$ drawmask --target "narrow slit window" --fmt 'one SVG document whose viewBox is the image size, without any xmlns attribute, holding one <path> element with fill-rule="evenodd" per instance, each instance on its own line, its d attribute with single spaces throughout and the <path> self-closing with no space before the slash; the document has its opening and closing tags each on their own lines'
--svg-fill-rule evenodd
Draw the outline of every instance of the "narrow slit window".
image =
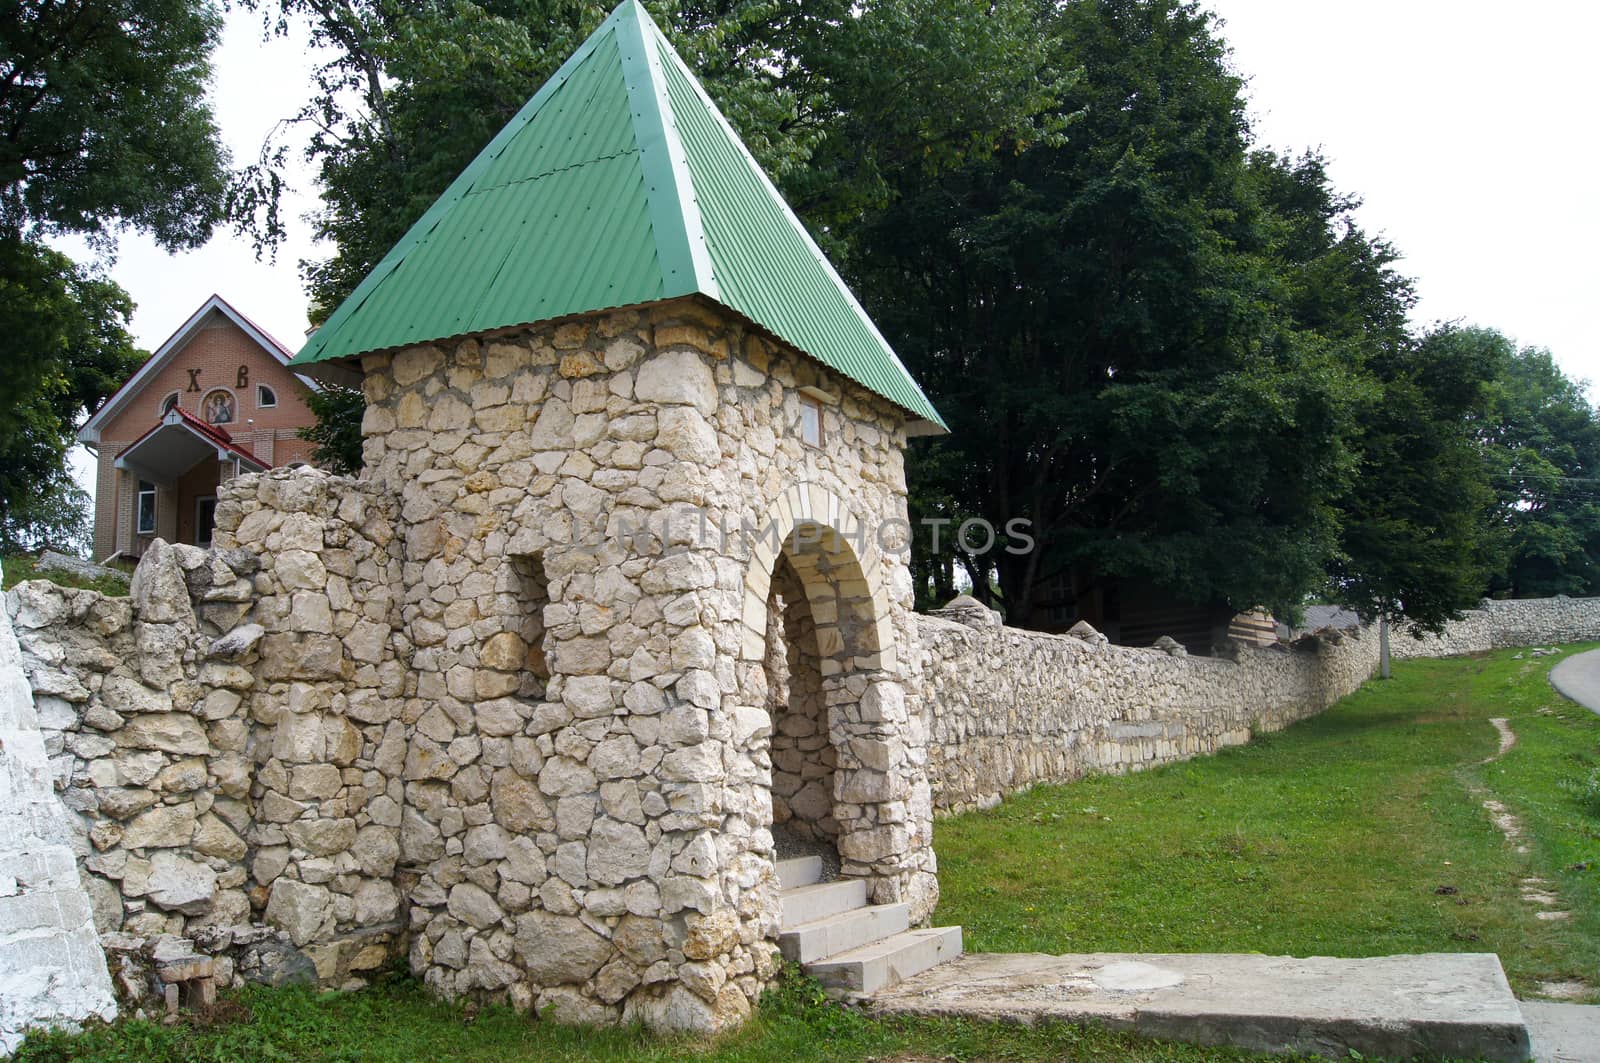
<svg viewBox="0 0 1600 1063">
<path fill-rule="evenodd" d="M 276 407 L 277 403 L 277 397 L 273 389 L 265 385 L 257 385 L 257 403 L 258 407 L 263 409 Z"/>
<path fill-rule="evenodd" d="M 820 403 L 810 396 L 802 395 L 800 401 L 802 441 L 807 445 L 820 447 L 822 443 L 822 420 Z"/>
<path fill-rule="evenodd" d="M 156 530 L 156 489 L 154 484 L 141 480 L 138 485 L 137 502 L 137 534 L 154 534 Z"/>
<path fill-rule="evenodd" d="M 526 653 L 521 672 L 518 694 L 524 697 L 542 697 L 551 674 L 545 655 L 544 608 L 550 603 L 549 582 L 544 568 L 542 555 L 536 554 L 514 555 L 510 558 L 509 572 L 512 576 L 510 610 L 505 619 L 505 630 L 513 631 L 518 635 Z"/>
</svg>

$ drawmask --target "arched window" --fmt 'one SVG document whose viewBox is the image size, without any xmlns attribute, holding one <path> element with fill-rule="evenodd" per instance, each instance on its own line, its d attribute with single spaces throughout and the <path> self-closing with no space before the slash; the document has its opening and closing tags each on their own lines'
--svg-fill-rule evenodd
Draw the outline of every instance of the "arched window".
<svg viewBox="0 0 1600 1063">
<path fill-rule="evenodd" d="M 207 394 L 202 404 L 202 413 L 205 420 L 213 425 L 222 425 L 232 423 L 236 420 L 236 407 L 235 398 L 232 393 L 224 389 L 217 389 Z"/>
<path fill-rule="evenodd" d="M 273 389 L 266 385 L 257 384 L 257 407 L 263 409 L 276 407 L 277 403 L 277 397 Z"/>
<path fill-rule="evenodd" d="M 165 397 L 162 402 L 160 408 L 160 415 L 164 416 L 178 406 L 179 400 L 179 393 L 175 391 Z"/>
</svg>

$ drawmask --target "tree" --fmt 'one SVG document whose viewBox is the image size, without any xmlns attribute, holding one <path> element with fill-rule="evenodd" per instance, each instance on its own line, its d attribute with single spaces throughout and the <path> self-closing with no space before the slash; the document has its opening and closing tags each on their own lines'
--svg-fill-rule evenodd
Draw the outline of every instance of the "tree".
<svg viewBox="0 0 1600 1063">
<path fill-rule="evenodd" d="M 356 475 L 363 467 L 361 424 L 365 407 L 364 397 L 360 389 L 324 382 L 320 390 L 305 392 L 305 402 L 318 422 L 297 432 L 299 438 L 315 443 L 311 458 L 319 466 L 335 474 Z"/>
<path fill-rule="evenodd" d="M 85 497 L 71 479 L 65 462 L 78 420 L 140 365 L 144 355 L 135 349 L 125 327 L 133 308 L 127 294 L 115 284 L 80 268 L 59 252 L 12 238 L 0 238 L 0 391 L 8 400 L 0 409 L 0 551 L 8 552 L 48 544 L 77 548 L 86 535 Z"/>
<path fill-rule="evenodd" d="M 223 209 L 227 160 L 205 99 L 209 52 L 215 42 L 220 20 L 212 6 L 192 0 L 82 0 L 71 4 L 25 0 L 0 19 L 0 292 L 0 391 L 7 399 L 0 411 L 0 548 L 81 539 L 84 495 L 73 486 L 65 465 L 76 422 L 120 384 L 139 359 L 125 328 L 134 306 L 124 290 L 40 243 L 48 235 L 77 234 L 106 249 L 123 226 L 146 230 L 170 250 L 198 246 L 208 238 Z"/>
<path fill-rule="evenodd" d="M 215 8 L 195 0 L 79 0 L 73 3 L 21 0 L 0 24 L 0 227 L 8 235 L 29 238 L 45 233 L 75 233 L 104 241 L 118 225 L 150 231 L 168 249 L 204 244 L 222 210 L 228 163 L 205 98 L 210 53 L 221 25 Z"/>
<path fill-rule="evenodd" d="M 1495 495 L 1489 484 L 1477 431 L 1490 407 L 1492 384 L 1504 370 L 1505 352 L 1473 335 L 1446 328 L 1376 357 L 1368 364 L 1381 387 L 1362 413 L 1360 473 L 1340 502 L 1341 548 L 1328 567 L 1335 597 L 1368 618 L 1402 619 L 1415 631 L 1436 631 L 1478 601 L 1503 559 L 1504 535 L 1496 528 Z"/>
<path fill-rule="evenodd" d="M 1491 351 L 1500 371 L 1489 387 L 1488 410 L 1476 424 L 1497 506 L 1496 515 L 1506 541 L 1504 565 L 1488 586 L 1491 594 L 1515 597 L 1586 596 L 1600 592 L 1600 420 L 1582 385 L 1565 377 L 1546 349 L 1518 348 L 1507 337 L 1490 329 L 1449 329 L 1445 334 L 1452 342 Z"/>
<path fill-rule="evenodd" d="M 1350 201 L 1333 194 L 1319 159 L 1290 160 L 1251 151 L 1240 86 L 1210 15 L 1180 0 L 1098 0 L 1061 6 L 1048 22 L 1052 69 L 1084 69 L 1056 116 L 1082 114 L 1067 143 L 1006 144 L 932 182 L 908 170 L 895 175 L 897 193 L 852 231 L 849 265 L 870 310 L 949 420 L 953 435 L 913 454 L 913 500 L 945 500 L 958 511 L 919 515 L 981 514 L 997 526 L 1024 517 L 1039 545 L 1033 551 L 962 556 L 976 595 L 987 598 L 992 581 L 1012 622 L 1026 622 L 1043 583 L 1071 572 L 1084 584 L 1147 581 L 1197 603 L 1286 606 L 1320 583 L 1339 540 L 1335 502 L 1354 476 L 1356 417 L 1369 390 L 1362 362 L 1402 333 L 1409 288 L 1390 268 L 1394 253 L 1349 221 Z"/>
</svg>

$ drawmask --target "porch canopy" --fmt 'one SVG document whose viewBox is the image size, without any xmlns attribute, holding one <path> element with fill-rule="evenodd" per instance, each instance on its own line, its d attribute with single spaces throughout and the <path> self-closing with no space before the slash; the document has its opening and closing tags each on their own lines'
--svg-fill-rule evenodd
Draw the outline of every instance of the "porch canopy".
<svg viewBox="0 0 1600 1063">
<path fill-rule="evenodd" d="M 233 442 L 225 431 L 176 407 L 165 413 L 159 423 L 122 451 L 115 459 L 115 468 L 133 473 L 142 479 L 171 488 L 180 477 L 202 461 L 214 457 L 220 463 L 235 462 L 235 473 L 264 471 L 272 466 L 258 458 L 247 449 Z"/>
</svg>

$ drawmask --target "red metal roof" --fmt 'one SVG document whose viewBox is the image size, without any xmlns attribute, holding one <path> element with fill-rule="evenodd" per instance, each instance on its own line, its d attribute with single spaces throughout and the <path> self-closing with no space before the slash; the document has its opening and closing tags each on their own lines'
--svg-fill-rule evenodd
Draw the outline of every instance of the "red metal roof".
<svg viewBox="0 0 1600 1063">
<path fill-rule="evenodd" d="M 260 458 L 247 448 L 232 441 L 231 436 L 222 428 L 211 424 L 179 407 L 175 406 L 164 414 L 156 424 L 118 453 L 118 457 L 127 454 L 164 427 L 179 424 L 216 446 L 226 450 L 238 457 L 265 470 L 273 467 L 272 463 Z M 169 420 L 174 416 L 178 417 L 178 421 Z"/>
</svg>

